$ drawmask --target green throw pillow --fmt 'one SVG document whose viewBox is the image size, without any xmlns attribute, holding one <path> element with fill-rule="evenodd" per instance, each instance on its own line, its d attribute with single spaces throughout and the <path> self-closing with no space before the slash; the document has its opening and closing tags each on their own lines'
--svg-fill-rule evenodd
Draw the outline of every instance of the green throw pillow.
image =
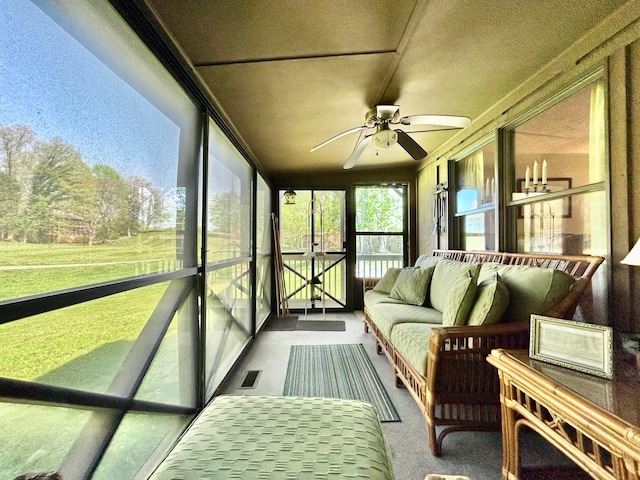
<svg viewBox="0 0 640 480">
<path fill-rule="evenodd" d="M 465 324 L 469 312 L 474 302 L 477 286 L 477 280 L 478 270 L 472 271 L 468 270 L 460 277 L 455 280 L 448 293 L 442 312 L 442 322 L 443 326 L 456 326 Z"/>
<path fill-rule="evenodd" d="M 402 269 L 400 268 L 389 268 L 384 275 L 378 282 L 374 287 L 373 290 L 377 292 L 389 294 L 397 280 L 398 276 Z"/>
<path fill-rule="evenodd" d="M 400 300 L 406 303 L 414 305 L 423 305 L 425 300 L 431 278 L 434 269 L 413 268 L 409 267 L 401 270 L 389 296 L 394 299 Z"/>
<path fill-rule="evenodd" d="M 449 293 L 453 286 L 459 278 L 477 277 L 480 266 L 479 264 L 473 264 L 447 259 L 441 259 L 436 263 L 429 293 L 430 305 L 437 310 L 444 313 L 444 306 L 449 296 Z"/>
<path fill-rule="evenodd" d="M 495 324 L 499 322 L 507 308 L 509 303 L 509 292 L 501 278 L 496 272 L 492 276 L 484 280 L 478 284 L 475 300 L 468 316 L 467 325 L 474 326 Z"/>
<path fill-rule="evenodd" d="M 571 275 L 559 270 L 521 265 L 507 265 L 488 263 L 481 266 L 480 282 L 496 273 L 500 275 L 502 281 L 509 291 L 509 304 L 503 316 L 502 322 L 513 322 L 528 321 L 531 314 L 544 314 L 566 296 L 575 282 L 575 278 Z"/>
</svg>

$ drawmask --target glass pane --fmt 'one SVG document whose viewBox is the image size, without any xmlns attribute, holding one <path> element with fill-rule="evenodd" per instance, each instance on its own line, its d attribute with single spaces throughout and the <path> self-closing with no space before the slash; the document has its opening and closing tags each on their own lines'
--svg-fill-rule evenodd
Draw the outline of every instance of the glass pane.
<svg viewBox="0 0 640 480">
<path fill-rule="evenodd" d="M 168 451 L 181 431 L 185 428 L 191 417 L 185 416 L 133 413 L 129 413 L 123 418 L 98 467 L 91 479 L 96 480 L 102 479 L 106 480 L 132 478 L 146 478 L 151 471 L 140 470 L 144 467 L 149 470 L 155 465 L 144 465 L 156 452 L 158 461 L 162 458 L 164 452 Z"/>
<path fill-rule="evenodd" d="M 22 474 L 34 472 L 53 471 L 57 470 L 91 415 L 90 411 L 77 408 L 66 408 L 20 404 L 0 403 L 0 469 L 4 478 L 10 479 Z"/>
<path fill-rule="evenodd" d="M 159 284 L 118 294 L 0 325 L 0 376 L 4 377 L 103 393 L 107 391 L 121 367 L 135 340 L 154 310 L 159 304 L 168 284 Z"/>
<path fill-rule="evenodd" d="M 262 177 L 258 174 L 257 179 L 257 199 L 256 222 L 257 237 L 256 238 L 257 254 L 271 253 L 272 226 L 271 209 L 271 190 Z"/>
<path fill-rule="evenodd" d="M 600 79 L 583 88 L 515 129 L 512 134 L 513 147 L 514 151 L 515 193 L 527 193 L 531 194 L 549 191 L 556 191 L 604 181 L 606 160 L 605 140 L 606 135 L 605 96 L 604 80 Z M 514 199 L 522 197 L 515 195 Z"/>
<path fill-rule="evenodd" d="M 456 212 L 462 212 L 472 210 L 482 206 L 494 204 L 496 192 L 495 188 L 495 141 L 492 141 L 475 152 L 456 162 L 456 177 L 457 181 L 456 190 Z"/>
<path fill-rule="evenodd" d="M 466 215 L 461 219 L 462 229 L 461 234 L 463 250 L 480 250 L 484 251 L 489 250 L 495 250 L 495 210 L 476 214 Z"/>
<path fill-rule="evenodd" d="M 383 187 L 373 186 L 371 187 L 356 187 L 355 193 L 356 199 L 356 232 L 403 232 L 403 217 L 404 189 L 397 187 Z"/>
<path fill-rule="evenodd" d="M 249 279 L 250 268 L 248 261 L 233 266 L 214 270 L 207 271 L 207 306 L 206 329 L 206 370 L 207 394 L 211 395 L 223 379 L 251 337 L 251 315 Z"/>
<path fill-rule="evenodd" d="M 271 283 L 273 268 L 271 258 L 270 256 L 262 256 L 257 258 L 257 268 L 256 277 L 257 281 L 256 288 L 256 308 L 257 328 L 259 328 L 267 319 L 271 311 L 271 300 L 272 292 Z"/>
<path fill-rule="evenodd" d="M 323 213 L 320 217 L 316 214 L 314 218 L 314 240 L 318 247 L 316 250 L 327 252 L 337 252 L 344 251 L 345 219 L 345 191 L 315 191 L 316 202 L 316 211 Z"/>
<path fill-rule="evenodd" d="M 196 354 L 198 328 L 195 320 L 198 316 L 198 308 L 195 293 L 191 293 L 184 305 L 178 310 L 166 333 L 158 350 L 135 396 L 139 400 L 145 400 L 153 402 L 192 407 L 196 406 L 197 359 Z"/>
<path fill-rule="evenodd" d="M 89 2 L 68 7 L 54 3 L 37 6 L 27 0 L 7 0 L 0 21 L 0 81 L 4 97 L 0 107 L 0 300 L 9 299 L 146 273 L 178 269 L 182 258 L 176 244 L 177 190 L 187 185 L 179 175 L 179 164 L 193 164 L 197 159 L 199 136 L 183 134 L 199 130 L 199 111 L 172 77 L 107 3 Z"/>
<path fill-rule="evenodd" d="M 271 292 L 272 264 L 270 255 L 272 248 L 272 234 L 273 230 L 271 212 L 271 190 L 260 174 L 257 177 L 257 209 L 256 213 L 257 231 L 256 243 L 257 247 L 256 284 L 256 327 L 259 328 L 265 322 L 269 315 L 271 310 Z"/>
<path fill-rule="evenodd" d="M 296 204 L 284 204 L 284 191 L 280 191 L 280 215 L 279 220 L 281 248 L 282 252 L 299 252 L 310 251 L 310 234 L 309 209 L 311 198 L 311 191 L 307 190 L 296 190 Z"/>
<path fill-rule="evenodd" d="M 607 238 L 606 205 L 605 191 L 599 191 L 586 194 L 569 196 L 551 201 L 533 203 L 513 208 L 518 208 L 519 216 L 517 224 L 518 252 L 570 254 L 578 255 L 583 254 L 606 255 Z"/>
<path fill-rule="evenodd" d="M 211 120 L 209 131 L 209 168 L 208 191 L 208 232 L 207 263 L 251 255 L 251 168 L 216 125 Z"/>
<path fill-rule="evenodd" d="M 572 196 L 548 202 L 539 202 L 518 207 L 521 215 L 517 222 L 518 251 L 522 252 L 567 254 L 578 255 L 582 254 L 606 256 L 608 231 L 606 199 L 605 190 Z M 591 322 L 607 317 L 608 270 L 606 263 L 596 273 L 592 279 L 592 288 L 583 295 L 577 315 L 581 319 Z"/>
<path fill-rule="evenodd" d="M 356 275 L 359 277 L 382 277 L 389 267 L 403 267 L 403 235 L 356 235 Z"/>
</svg>

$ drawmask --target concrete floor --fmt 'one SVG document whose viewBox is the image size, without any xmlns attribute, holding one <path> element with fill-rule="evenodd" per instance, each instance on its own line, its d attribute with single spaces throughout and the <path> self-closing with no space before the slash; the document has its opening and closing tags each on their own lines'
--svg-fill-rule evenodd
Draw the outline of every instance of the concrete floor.
<svg viewBox="0 0 640 480">
<path fill-rule="evenodd" d="M 247 395 L 282 395 L 291 345 L 317 344 L 358 343 L 363 344 L 401 418 L 400 422 L 381 423 L 392 461 L 395 476 L 397 480 L 422 480 L 429 473 L 466 475 L 474 480 L 495 480 L 501 478 L 502 451 L 500 432 L 455 432 L 445 437 L 442 457 L 434 457 L 429 450 L 425 422 L 420 410 L 407 390 L 395 387 L 392 368 L 385 355 L 375 353 L 373 334 L 364 333 L 361 312 L 338 314 L 326 313 L 324 320 L 345 320 L 345 332 L 289 331 L 262 331 L 240 366 L 225 393 Z M 530 446 L 522 449 L 535 452 L 535 458 L 530 460 L 530 464 L 536 464 L 558 454 L 538 438 L 525 438 L 522 442 L 531 442 Z M 254 388 L 239 388 L 246 375 L 250 370 L 260 370 Z M 308 320 L 323 320 L 322 314 L 308 314 Z M 304 319 L 304 313 L 299 318 Z"/>
</svg>

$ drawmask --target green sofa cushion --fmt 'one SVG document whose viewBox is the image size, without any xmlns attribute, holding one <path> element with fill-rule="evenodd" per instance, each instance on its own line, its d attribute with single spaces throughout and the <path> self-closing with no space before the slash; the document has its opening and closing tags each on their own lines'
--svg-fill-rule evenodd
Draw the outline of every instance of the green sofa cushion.
<svg viewBox="0 0 640 480">
<path fill-rule="evenodd" d="M 479 280 L 481 282 L 493 275 L 498 273 L 509 291 L 509 304 L 503 316 L 503 321 L 511 322 L 528 321 L 531 314 L 543 314 L 556 304 L 567 295 L 575 282 L 575 278 L 569 274 L 558 270 L 528 266 L 516 265 L 506 265 L 494 263 L 484 263 L 481 270 Z"/>
<path fill-rule="evenodd" d="M 468 314 L 472 307 L 476 296 L 478 268 L 474 272 L 468 271 L 462 276 L 456 279 L 449 292 L 442 311 L 442 322 L 443 326 L 452 326 L 465 325 Z"/>
<path fill-rule="evenodd" d="M 495 273 L 478 284 L 478 286 L 473 305 L 468 315 L 467 325 L 473 326 L 488 325 L 498 323 L 509 305 L 509 291 L 499 275 Z"/>
<path fill-rule="evenodd" d="M 415 268 L 411 267 L 402 269 L 389 295 L 392 298 L 414 305 L 423 305 L 425 301 L 429 285 L 433 272 L 433 268 Z"/>
<path fill-rule="evenodd" d="M 393 330 L 397 325 L 405 323 L 423 323 L 440 325 L 442 322 L 442 313 L 430 308 L 406 304 L 399 304 L 379 303 L 372 309 L 372 320 L 384 336 L 390 339 Z"/>
<path fill-rule="evenodd" d="M 477 278 L 477 272 L 480 267 L 478 264 L 472 264 L 446 259 L 440 259 L 435 266 L 430 286 L 429 292 L 430 306 L 441 312 L 444 312 L 444 308 L 451 289 L 459 278 L 469 278 L 470 275 Z"/>
<path fill-rule="evenodd" d="M 427 360 L 431 327 L 432 329 L 435 325 L 429 324 L 404 323 L 396 326 L 393 330 L 390 339 L 395 348 L 409 364 L 415 368 L 423 377 L 427 378 Z"/>
<path fill-rule="evenodd" d="M 390 303 L 399 304 L 403 303 L 402 301 L 395 299 L 390 298 L 388 294 L 380 292 L 373 290 L 369 290 L 364 293 L 364 304 L 370 311 L 379 303 Z"/>
<path fill-rule="evenodd" d="M 373 288 L 374 291 L 389 294 L 391 291 L 402 269 L 393 267 L 387 270 L 384 275 Z"/>
</svg>

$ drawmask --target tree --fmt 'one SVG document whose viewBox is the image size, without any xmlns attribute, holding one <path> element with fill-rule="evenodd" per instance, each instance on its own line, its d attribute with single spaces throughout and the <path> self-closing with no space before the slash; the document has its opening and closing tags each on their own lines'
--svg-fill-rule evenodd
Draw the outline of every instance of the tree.
<svg viewBox="0 0 640 480">
<path fill-rule="evenodd" d="M 94 236 L 94 230 L 91 225 L 95 224 L 97 213 L 97 199 L 96 182 L 92 176 L 91 169 L 83 162 L 81 154 L 70 145 L 57 136 L 49 142 L 40 142 L 36 145 L 35 156 L 37 161 L 33 176 L 33 186 L 24 221 L 25 225 L 22 232 L 23 236 L 34 236 L 34 224 L 39 217 L 41 225 L 35 229 L 40 232 L 36 240 L 60 241 L 57 235 L 65 232 L 59 232 L 55 235 L 45 232 L 54 224 L 65 218 L 76 216 L 84 221 L 84 229 L 90 243 Z"/>
<path fill-rule="evenodd" d="M 402 190 L 386 187 L 358 187 L 356 191 L 356 231 L 361 232 L 369 232 L 392 233 L 403 232 L 403 195 Z M 390 250 L 390 246 L 388 242 L 389 236 L 384 235 L 362 237 L 368 244 L 362 248 L 366 253 L 384 253 Z"/>
<path fill-rule="evenodd" d="M 126 234 L 130 236 L 141 231 L 147 231 L 153 226 L 159 225 L 168 218 L 164 208 L 164 198 L 161 192 L 149 181 L 141 177 L 134 176 L 127 178 L 128 188 L 129 190 L 127 199 L 128 203 L 127 230 Z"/>
<path fill-rule="evenodd" d="M 3 191 L 4 210 L 0 210 L 0 215 L 4 215 L 0 220 L 4 230 L 0 238 L 12 238 L 15 233 L 15 229 L 19 227 L 19 221 L 22 217 L 27 204 L 31 188 L 34 163 L 34 157 L 32 151 L 35 140 L 35 135 L 33 131 L 24 125 L 17 125 L 13 126 L 0 126 L 0 150 L 2 171 L 6 176 L 3 181 L 8 190 Z"/>
<path fill-rule="evenodd" d="M 97 202 L 97 206 L 99 219 L 98 240 L 112 240 L 116 238 L 120 235 L 126 234 L 129 214 L 128 200 L 129 186 L 117 171 L 108 165 L 98 164 L 92 170 L 96 182 Z"/>
</svg>

